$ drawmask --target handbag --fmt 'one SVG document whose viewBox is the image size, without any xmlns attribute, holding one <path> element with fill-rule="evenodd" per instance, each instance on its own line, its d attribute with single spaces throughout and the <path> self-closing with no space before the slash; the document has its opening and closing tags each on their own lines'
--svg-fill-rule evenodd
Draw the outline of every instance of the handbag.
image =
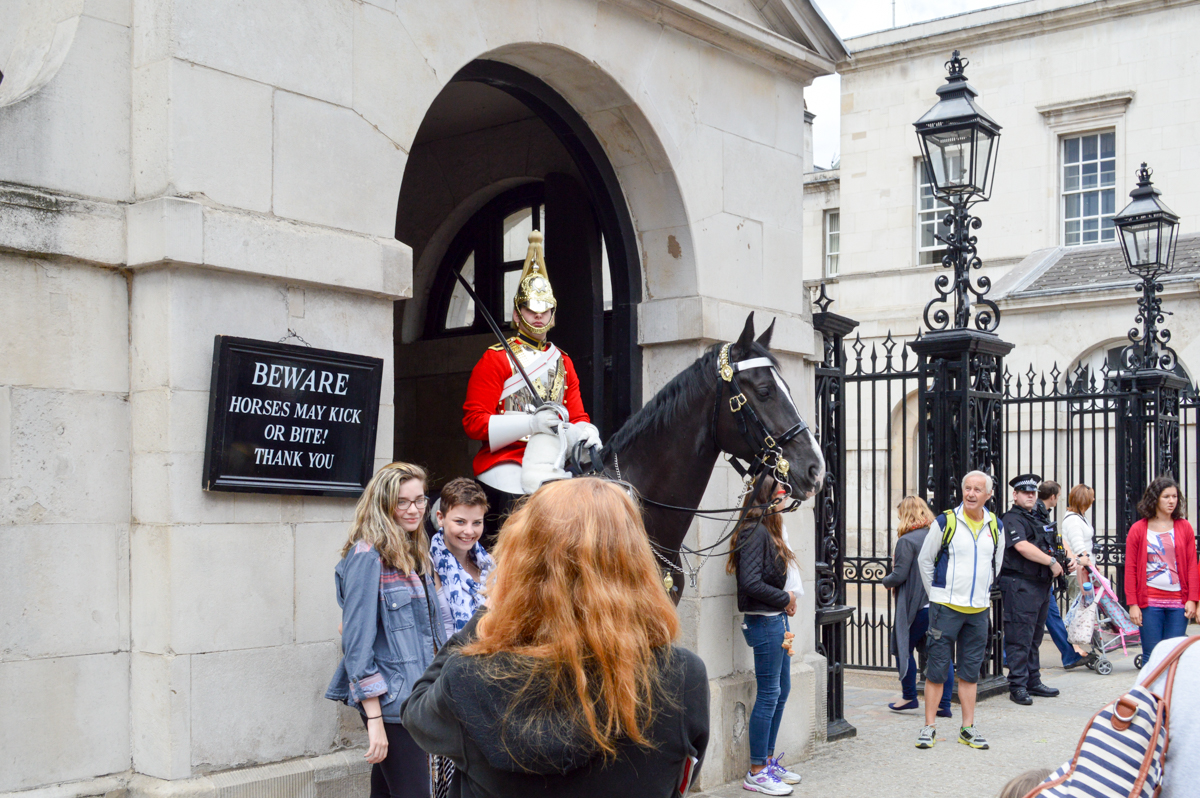
<svg viewBox="0 0 1200 798">
<path fill-rule="evenodd" d="M 1097 602 L 1083 603 L 1084 593 L 1074 600 L 1068 615 L 1067 624 L 1067 634 L 1068 642 L 1075 645 L 1090 646 L 1097 621 Z"/>
<path fill-rule="evenodd" d="M 1196 636 L 1177 646 L 1141 684 L 1102 709 L 1088 722 L 1072 759 L 1063 765 L 1042 783 L 1026 794 L 1025 798 L 1155 798 L 1160 793 L 1169 744 L 1170 701 L 1180 654 L 1200 638 Z M 1165 669 L 1167 673 L 1165 689 L 1161 697 L 1150 689 Z"/>
</svg>

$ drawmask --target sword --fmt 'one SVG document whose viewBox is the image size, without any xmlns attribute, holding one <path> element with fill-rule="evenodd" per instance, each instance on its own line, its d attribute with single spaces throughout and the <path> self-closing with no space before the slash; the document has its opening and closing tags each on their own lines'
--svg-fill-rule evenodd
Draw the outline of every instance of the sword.
<svg viewBox="0 0 1200 798">
<path fill-rule="evenodd" d="M 516 356 L 499 326 L 488 310 L 480 300 L 470 284 L 459 272 L 455 270 L 454 274 L 475 304 L 477 311 L 481 312 L 488 325 L 500 342 L 508 356 L 529 389 L 536 407 L 540 407 L 547 403 L 540 396 L 531 379 Z"/>
</svg>

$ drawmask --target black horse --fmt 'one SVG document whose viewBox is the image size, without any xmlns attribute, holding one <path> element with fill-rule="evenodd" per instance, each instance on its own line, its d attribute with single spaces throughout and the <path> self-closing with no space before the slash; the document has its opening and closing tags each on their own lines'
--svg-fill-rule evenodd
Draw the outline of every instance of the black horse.
<svg viewBox="0 0 1200 798">
<path fill-rule="evenodd" d="M 683 588 L 680 549 L 695 512 L 664 507 L 698 508 L 719 456 L 723 452 L 786 480 L 794 497 L 804 499 L 820 489 L 826 467 L 817 440 L 804 422 L 782 379 L 778 378 L 777 362 L 769 350 L 774 321 L 756 341 L 752 312 L 736 344 L 716 344 L 666 385 L 610 438 L 602 454 L 606 474 L 631 484 L 644 500 L 644 523 L 655 551 L 673 565 L 671 596 L 678 603 Z"/>
</svg>

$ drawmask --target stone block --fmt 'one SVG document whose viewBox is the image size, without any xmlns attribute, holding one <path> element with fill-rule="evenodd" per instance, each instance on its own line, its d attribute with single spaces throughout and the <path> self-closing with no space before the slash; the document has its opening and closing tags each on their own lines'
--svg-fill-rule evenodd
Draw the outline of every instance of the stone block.
<svg viewBox="0 0 1200 798">
<path fill-rule="evenodd" d="M 742 777 L 749 759 L 749 739 L 748 730 L 756 689 L 754 674 L 742 672 L 716 679 L 710 668 L 709 676 L 710 696 L 710 728 L 709 747 L 701 777 L 700 789 L 711 789 Z"/>
<path fill-rule="evenodd" d="M 0 793 L 128 770 L 130 760 L 129 727 L 129 657 L 128 652 L 6 662 L 0 663 L 0 752 Z M 37 691 L 38 685 L 54 687 Z M 35 701 L 30 695 L 35 689 L 38 693 Z"/>
<path fill-rule="evenodd" d="M 692 37 L 668 27 L 664 29 L 655 47 L 653 63 L 644 73 L 642 82 L 638 89 L 638 97 L 652 104 L 663 128 L 661 134 L 670 138 L 678 145 L 689 135 L 699 127 L 697 115 L 702 94 L 702 63 L 707 58 L 717 57 L 716 51 Z M 719 132 L 710 128 L 710 132 L 719 136 Z"/>
<path fill-rule="evenodd" d="M 395 229 L 396 207 L 406 156 L 399 147 L 352 110 L 287 92 L 275 92 L 274 211 L 276 215 L 367 234 L 391 237 Z"/>
<path fill-rule="evenodd" d="M 55 255 L 109 265 L 123 264 L 125 260 L 125 212 L 123 207 L 111 203 L 97 202 L 16 186 L 0 187 L 0 246 L 15 251 L 48 255 Z"/>
<path fill-rule="evenodd" d="M 776 106 L 777 110 L 775 144 L 778 149 L 791 154 L 803 156 L 804 151 L 805 128 L 804 117 L 805 106 L 803 85 L 793 80 L 782 76 L 776 76 Z"/>
<path fill-rule="evenodd" d="M 135 66 L 132 71 L 131 118 L 131 165 L 134 199 L 150 199 L 170 193 L 170 120 L 171 60 L 164 54 L 153 60 Z M 136 42 L 146 42 L 146 48 L 159 49 L 149 41 L 155 38 L 146 32 L 153 27 L 148 24 L 140 24 Z M 145 14 L 162 13 L 163 4 L 156 4 L 156 9 Z M 151 0 L 136 0 L 147 6 Z"/>
<path fill-rule="evenodd" d="M 441 81 L 446 82 L 463 66 L 488 50 L 477 16 L 477 4 L 472 0 L 444 0 L 435 4 L 407 0 L 398 4 L 397 11 L 400 20 L 420 53 Z M 525 13 L 519 17 L 527 39 L 531 36 L 531 26 L 528 14 L 528 3 L 522 3 Z M 448 18 L 455 21 L 453 25 L 446 25 Z"/>
<path fill-rule="evenodd" d="M 686 225 L 645 231 L 639 234 L 643 262 L 646 293 L 645 300 L 657 300 L 674 297 L 691 297 L 698 293 L 696 266 L 696 255 L 690 227 Z"/>
<path fill-rule="evenodd" d="M 170 390 L 164 387 L 130 393 L 130 408 L 132 419 L 132 445 L 134 453 L 204 452 L 209 396 L 207 391 Z"/>
<path fill-rule="evenodd" d="M 728 213 L 749 218 L 778 227 L 802 229 L 803 171 L 803 158 L 799 155 L 759 144 L 734 136 L 726 136 L 724 143 L 724 210 Z"/>
<path fill-rule="evenodd" d="M 191 656 L 133 652 L 131 656 L 131 743 L 133 768 L 136 772 L 164 779 L 178 779 L 190 776 Z"/>
<path fill-rule="evenodd" d="M 684 204 L 674 173 L 655 173 L 648 163 L 641 162 L 616 171 L 624 189 L 625 195 L 635 200 L 631 210 L 636 228 L 642 231 L 684 226 L 688 221 Z"/>
<path fill-rule="evenodd" d="M 334 568 L 341 559 L 341 548 L 347 537 L 349 524 L 339 521 L 330 523 L 300 523 L 295 526 L 295 637 L 297 643 L 305 643 L 337 640 L 341 613 L 336 600 L 334 582 Z"/>
<path fill-rule="evenodd" d="M 734 646 L 744 644 L 740 632 L 735 635 L 735 615 L 740 622 L 737 610 L 735 595 L 702 597 L 700 603 L 697 646 L 696 652 L 705 662 L 710 679 L 726 676 L 734 671 Z"/>
<path fill-rule="evenodd" d="M 197 769 L 219 769 L 246 762 L 270 762 L 292 757 L 328 753 L 337 740 L 338 724 L 337 704 L 322 697 L 339 659 L 336 643 L 325 643 L 219 652 L 191 657 L 191 765 Z"/>
<path fill-rule="evenodd" d="M 0 384 L 38 388 L 119 393 L 129 390 L 128 328 L 128 290 L 125 278 L 118 273 L 86 266 L 0 255 L 0 281 L 6 289 L 0 293 L 0 315 L 6 322 L 0 337 Z"/>
<path fill-rule="evenodd" d="M 175 57 L 294 92 L 346 106 L 352 103 L 353 71 L 352 62 L 354 11 L 355 4 L 350 0 L 315 0 L 304 5 L 303 13 L 285 13 L 277 3 L 265 0 L 176 0 L 171 33 Z"/>
<path fill-rule="evenodd" d="M 675 170 L 687 200 L 688 216 L 694 220 L 701 220 L 721 212 L 725 207 L 724 184 L 724 144 L 725 134 L 708 126 L 696 125 L 679 137 L 676 148 L 677 154 Z"/>
<path fill-rule="evenodd" d="M 617 4 L 599 3 L 595 16 L 595 51 L 590 53 L 586 46 L 586 37 L 582 46 L 573 44 L 573 40 L 580 35 L 574 30 L 564 43 L 586 54 L 614 81 L 625 89 L 631 96 L 636 94 L 655 60 L 658 47 L 664 34 L 662 25 Z M 549 0 L 553 5 L 572 7 L 558 0 Z M 584 5 L 576 1 L 575 6 Z M 597 5 L 589 2 L 588 6 Z"/>
<path fill-rule="evenodd" d="M 128 611 L 119 582 L 128 575 L 122 561 L 126 551 L 127 526 L 91 524 L 42 524 L 25 526 L 0 526 L 0 548 L 5 554 L 0 560 L 0 607 L 6 608 L 0 615 L 0 660 L 69 656 L 116 651 L 123 647 L 124 614 Z"/>
<path fill-rule="evenodd" d="M 156 653 L 194 653 L 290 644 L 293 640 L 294 548 L 291 530 L 279 524 L 210 524 L 190 526 L 135 526 L 131 546 L 132 566 L 133 638 L 135 650 Z"/>
<path fill-rule="evenodd" d="M 19 388 L 11 389 L 10 463 L 12 477 L 0 484 L 0 506 L 5 507 L 4 520 L 10 524 L 73 523 L 85 518 L 91 523 L 123 524 L 129 521 L 129 414 L 125 400 L 120 395 Z"/>
<path fill-rule="evenodd" d="M 354 72 L 354 108 L 394 142 L 408 151 L 426 112 L 444 84 L 428 63 L 396 15 L 394 1 L 390 10 L 366 3 L 355 9 L 353 64 Z"/>
<path fill-rule="evenodd" d="M 762 261 L 762 222 L 726 213 L 722 213 L 704 220 L 694 226 L 695 245 L 698 255 L 698 282 L 702 290 L 711 284 L 720 298 L 756 306 L 763 302 Z M 740 324 L 730 340 L 735 339 L 741 328 Z"/>
<path fill-rule="evenodd" d="M 702 123 L 755 142 L 770 146 L 774 146 L 777 126 L 775 76 L 763 69 L 713 49 L 711 56 L 701 60 L 702 92 L 698 106 L 699 118 Z"/>
<path fill-rule="evenodd" d="M 170 177 L 176 193 L 201 194 L 220 204 L 264 212 L 271 211 L 273 123 L 271 87 L 259 83 L 190 64 L 174 62 L 171 69 L 170 104 Z"/>
<path fill-rule="evenodd" d="M 127 206 L 127 228 L 128 232 L 127 251 L 128 265 L 134 267 L 169 262 L 199 264 L 204 263 L 203 206 L 195 201 L 171 197 L 162 197 Z"/>
<path fill-rule="evenodd" d="M 4 108 L 0 116 L 0 140 L 6 143 L 0 150 L 0 174 L 9 182 L 95 198 L 126 200 L 130 190 L 130 29 L 92 17 L 80 17 L 73 42 L 58 73 L 48 85 L 26 100 Z"/>
</svg>

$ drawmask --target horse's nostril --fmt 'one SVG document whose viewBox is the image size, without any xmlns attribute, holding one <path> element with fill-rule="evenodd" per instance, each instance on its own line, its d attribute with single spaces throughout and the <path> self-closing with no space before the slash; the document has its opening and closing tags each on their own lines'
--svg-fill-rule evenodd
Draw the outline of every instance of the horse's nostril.
<svg viewBox="0 0 1200 798">
<path fill-rule="evenodd" d="M 820 464 L 814 463 L 808 468 L 808 477 L 815 485 L 821 476 L 823 470 Z"/>
</svg>

